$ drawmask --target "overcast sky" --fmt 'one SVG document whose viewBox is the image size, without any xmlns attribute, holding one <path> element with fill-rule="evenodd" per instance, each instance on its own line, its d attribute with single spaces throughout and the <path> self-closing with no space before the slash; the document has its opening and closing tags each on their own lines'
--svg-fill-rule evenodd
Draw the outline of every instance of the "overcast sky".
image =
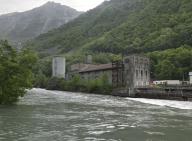
<svg viewBox="0 0 192 141">
<path fill-rule="evenodd" d="M 0 0 L 0 14 L 10 13 L 15 12 L 20 12 L 32 9 L 33 8 L 37 7 L 49 1 L 52 1 L 66 5 L 76 9 L 80 11 L 86 11 L 95 7 L 104 1 L 105 0 Z"/>
</svg>

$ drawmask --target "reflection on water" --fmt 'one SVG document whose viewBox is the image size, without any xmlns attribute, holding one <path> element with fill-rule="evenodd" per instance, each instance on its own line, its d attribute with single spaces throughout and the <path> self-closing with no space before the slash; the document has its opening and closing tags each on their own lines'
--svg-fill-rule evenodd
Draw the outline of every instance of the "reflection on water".
<svg viewBox="0 0 192 141">
<path fill-rule="evenodd" d="M 23 98 L 20 101 L 16 106 L 0 106 L 0 140 L 5 141 L 141 141 L 188 141 L 192 140 L 192 103 L 188 102 L 171 101 L 140 99 L 121 98 L 117 97 L 87 94 L 52 91 L 48 91 L 40 89 L 33 89 Z"/>
</svg>

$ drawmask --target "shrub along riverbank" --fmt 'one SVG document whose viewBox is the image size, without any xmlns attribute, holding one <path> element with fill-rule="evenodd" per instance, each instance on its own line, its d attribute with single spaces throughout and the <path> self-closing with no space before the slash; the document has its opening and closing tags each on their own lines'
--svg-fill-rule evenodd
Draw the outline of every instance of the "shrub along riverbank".
<svg viewBox="0 0 192 141">
<path fill-rule="evenodd" d="M 32 88 L 33 84 L 33 76 L 32 69 L 34 65 L 36 62 L 37 58 L 36 54 L 35 54 L 27 49 L 23 49 L 19 51 L 16 50 L 16 49 L 9 45 L 7 41 L 0 41 L 0 104 L 11 104 L 17 101 L 20 96 L 24 96 L 25 92 L 26 94 L 26 89 Z"/>
<path fill-rule="evenodd" d="M 77 75 L 72 78 L 73 79 L 67 80 L 66 80 L 62 78 L 55 78 L 45 79 L 38 84 L 39 83 L 36 83 L 36 87 L 47 88 L 45 89 L 52 90 L 58 90 L 65 91 L 80 92 L 91 93 L 106 94 L 110 94 L 112 91 L 112 86 L 113 85 L 109 84 L 108 79 L 106 75 L 100 76 L 100 77 L 95 79 L 89 80 L 82 79 L 79 75 Z"/>
</svg>

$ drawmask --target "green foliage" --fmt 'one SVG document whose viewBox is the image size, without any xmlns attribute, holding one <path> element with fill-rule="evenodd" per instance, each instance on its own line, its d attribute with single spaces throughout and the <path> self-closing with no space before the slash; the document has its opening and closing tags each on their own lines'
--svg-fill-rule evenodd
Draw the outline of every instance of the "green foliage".
<svg viewBox="0 0 192 141">
<path fill-rule="evenodd" d="M 24 49 L 19 52 L 18 52 L 13 48 L 9 45 L 7 41 L 1 41 L 0 44 L 0 104 L 6 104 L 15 102 L 19 99 L 17 98 L 25 94 L 26 89 L 31 88 L 32 86 L 33 75 L 31 70 L 37 59 L 35 54 L 26 49 Z"/>
<path fill-rule="evenodd" d="M 104 75 L 96 79 L 89 80 L 81 79 L 82 78 L 78 75 L 75 75 L 72 79 L 68 80 L 61 79 L 57 78 L 51 78 L 48 83 L 47 88 L 47 89 L 52 90 L 72 91 L 77 92 L 97 93 L 102 94 L 110 94 L 112 90 L 112 88 L 111 84 L 109 84 L 107 76 L 108 75 Z"/>
<path fill-rule="evenodd" d="M 47 75 L 45 75 L 41 72 L 39 72 L 39 73 L 35 75 L 34 87 L 39 88 L 46 88 L 46 87 L 48 84 L 48 78 L 50 78 L 45 76 Z"/>
<path fill-rule="evenodd" d="M 152 69 L 153 75 L 151 76 L 155 79 L 166 79 L 164 80 L 171 79 L 178 79 L 182 80 L 183 78 L 187 79 L 188 77 L 188 71 L 189 73 L 192 69 L 192 47 L 184 45 L 184 46 L 181 47 L 176 49 L 171 49 L 164 51 L 156 51 L 148 54 L 151 59 L 152 65 Z"/>
<path fill-rule="evenodd" d="M 141 0 L 112 0 L 109 2 L 105 2 L 100 6 L 95 9 L 83 14 L 78 18 L 71 22 L 65 25 L 60 28 L 47 33 L 40 36 L 32 42 L 34 48 L 41 51 L 45 52 L 52 48 L 55 48 L 55 50 L 65 54 L 72 51 L 82 49 L 83 53 L 88 51 L 93 53 L 97 52 L 119 54 L 125 54 L 147 52 L 162 50 L 179 47 L 185 44 L 192 45 L 192 41 L 191 37 L 192 31 L 192 18 L 191 20 L 192 13 L 190 9 L 192 5 L 192 1 L 188 0 Z"/>
<path fill-rule="evenodd" d="M 85 44 L 89 44 L 91 42 L 104 35 L 105 35 L 105 33 L 110 31 L 120 25 L 127 20 L 127 18 L 133 11 L 137 11 L 141 7 L 136 4 L 139 0 L 129 0 L 131 1 L 123 0 L 112 0 L 112 2 L 105 2 L 100 6 L 78 17 L 78 18 L 59 28 L 51 31 L 45 34 L 40 35 L 40 36 L 33 41 L 27 43 L 29 44 L 39 51 L 43 53 L 48 52 L 46 53 L 66 53 L 71 51 L 75 49 L 82 48 Z M 55 48 L 53 52 L 52 48 Z"/>
<path fill-rule="evenodd" d="M 45 59 L 41 60 L 38 60 L 36 64 L 34 65 L 32 71 L 33 69 L 33 73 L 35 78 L 33 84 L 34 82 L 34 87 L 39 88 L 46 88 L 48 81 L 48 80 L 52 75 L 52 66 L 51 59 Z"/>
</svg>

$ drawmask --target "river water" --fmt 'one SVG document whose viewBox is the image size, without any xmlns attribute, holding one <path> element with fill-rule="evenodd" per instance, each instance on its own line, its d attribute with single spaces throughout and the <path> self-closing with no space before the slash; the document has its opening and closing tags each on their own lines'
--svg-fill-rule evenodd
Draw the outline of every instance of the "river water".
<svg viewBox="0 0 192 141">
<path fill-rule="evenodd" d="M 11 106 L 0 106 L 0 141 L 192 141 L 192 102 L 185 102 L 161 100 L 137 99 L 124 98 L 89 94 L 74 93 L 54 91 L 50 91 L 39 89 L 33 89 L 23 98 L 21 98 L 17 105 Z"/>
</svg>

